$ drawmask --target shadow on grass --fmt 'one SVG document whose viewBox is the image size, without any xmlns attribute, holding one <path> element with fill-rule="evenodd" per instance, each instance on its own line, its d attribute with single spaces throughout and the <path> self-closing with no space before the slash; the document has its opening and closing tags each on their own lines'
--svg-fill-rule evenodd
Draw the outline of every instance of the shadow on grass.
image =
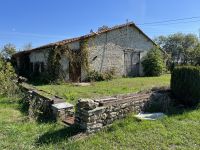
<svg viewBox="0 0 200 150">
<path fill-rule="evenodd" d="M 58 143 L 64 140 L 67 140 L 72 137 L 80 133 L 82 133 L 82 131 L 79 127 L 74 125 L 74 126 L 65 127 L 65 128 L 54 131 L 50 131 L 46 133 L 45 133 L 41 136 L 35 141 L 35 144 L 39 146 L 44 145 L 46 145 L 52 143 Z"/>
<path fill-rule="evenodd" d="M 184 105 L 179 105 L 181 106 L 177 106 L 171 107 L 168 113 L 165 114 L 169 117 L 170 117 L 178 115 L 182 115 L 182 114 L 191 112 L 197 109 L 199 109 L 199 106 L 187 107 L 182 106 Z"/>
</svg>

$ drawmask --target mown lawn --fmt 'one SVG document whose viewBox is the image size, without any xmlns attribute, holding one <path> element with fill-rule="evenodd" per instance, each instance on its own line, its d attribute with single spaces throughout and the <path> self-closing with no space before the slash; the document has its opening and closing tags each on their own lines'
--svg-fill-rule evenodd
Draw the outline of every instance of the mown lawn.
<svg viewBox="0 0 200 150">
<path fill-rule="evenodd" d="M 158 77 L 148 77 L 128 78 L 124 78 L 114 79 L 110 81 L 96 82 L 93 83 L 89 86 L 82 87 L 80 86 L 76 86 L 71 84 L 53 85 L 44 85 L 36 86 L 36 88 L 49 92 L 53 94 L 58 95 L 64 98 L 69 102 L 75 103 L 78 99 L 79 98 L 88 98 L 113 95 L 117 94 L 137 92 L 143 90 L 149 89 L 153 87 L 162 86 L 168 86 L 170 83 L 170 75 L 168 74 L 169 75 L 165 75 Z"/>
<path fill-rule="evenodd" d="M 29 121 L 27 116 L 20 111 L 18 103 L 18 100 L 14 99 L 6 98 L 0 98 L 0 149 L 14 150 L 19 149 L 54 149 L 87 150 L 96 150 L 127 149 L 133 150 L 150 149 L 186 149 L 184 150 L 200 149 L 200 109 L 192 110 L 186 110 L 179 114 L 170 115 L 160 120 L 154 121 L 139 121 L 134 118 L 132 114 L 123 120 L 117 121 L 110 127 L 93 135 L 79 139 L 74 139 L 70 137 L 76 134 L 75 130 L 65 126 L 60 123 L 38 123 L 33 121 Z"/>
</svg>

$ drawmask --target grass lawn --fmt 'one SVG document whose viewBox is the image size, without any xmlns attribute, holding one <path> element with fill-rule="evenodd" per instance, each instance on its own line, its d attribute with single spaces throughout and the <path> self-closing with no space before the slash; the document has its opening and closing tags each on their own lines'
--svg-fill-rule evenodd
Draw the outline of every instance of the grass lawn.
<svg viewBox="0 0 200 150">
<path fill-rule="evenodd" d="M 170 75 L 168 74 L 169 75 L 165 75 L 158 77 L 146 77 L 128 78 L 124 78 L 114 79 L 110 81 L 96 82 L 93 83 L 89 86 L 82 87 L 80 86 L 75 86 L 71 84 L 53 85 L 46 85 L 36 86 L 36 88 L 43 90 L 62 97 L 67 99 L 66 100 L 69 102 L 75 103 L 78 99 L 79 98 L 90 98 L 95 97 L 112 95 L 126 93 L 131 93 L 136 92 L 158 86 L 166 86 L 170 84 Z"/>
<path fill-rule="evenodd" d="M 0 98 L 0 149 L 9 149 L 7 150 L 22 149 L 68 149 L 72 150 L 77 149 L 83 150 L 87 149 L 92 150 L 96 150 L 125 149 L 182 149 L 186 150 L 190 149 L 200 149 L 200 109 L 192 110 L 185 110 L 183 113 L 179 114 L 170 115 L 160 120 L 154 121 L 138 121 L 134 119 L 133 114 L 122 120 L 117 121 L 110 127 L 101 131 L 96 134 L 76 140 L 69 137 L 75 134 L 73 129 L 67 127 L 60 123 L 40 123 L 29 121 L 26 115 L 21 113 L 19 109 L 18 100 L 14 99 L 6 98 Z"/>
</svg>

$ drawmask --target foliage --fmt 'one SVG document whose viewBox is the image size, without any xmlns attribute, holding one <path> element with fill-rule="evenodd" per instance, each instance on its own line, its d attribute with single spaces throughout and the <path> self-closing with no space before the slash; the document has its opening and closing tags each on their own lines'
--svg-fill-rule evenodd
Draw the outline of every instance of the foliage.
<svg viewBox="0 0 200 150">
<path fill-rule="evenodd" d="M 143 69 L 145 76 L 160 76 L 163 72 L 165 68 L 164 61 L 163 62 L 163 57 L 160 50 L 158 49 L 160 48 L 154 48 L 150 50 L 145 57 L 143 61 L 142 60 Z"/>
<path fill-rule="evenodd" d="M 200 65 L 200 43 L 195 47 L 194 52 L 193 52 L 191 57 L 193 58 L 193 64 L 196 65 Z"/>
<path fill-rule="evenodd" d="M 84 70 L 88 73 L 89 71 L 89 61 L 88 63 L 89 58 L 87 57 L 89 57 L 88 48 L 88 40 L 84 39 L 83 39 L 81 40 L 80 41 L 80 56 L 79 60 L 80 58 L 80 63 Z"/>
<path fill-rule="evenodd" d="M 114 78 L 115 74 L 115 69 L 113 68 L 109 70 L 108 70 L 103 73 L 98 72 L 94 70 L 89 72 L 87 76 L 86 81 L 90 81 L 88 82 L 95 81 L 105 81 L 112 80 Z"/>
<path fill-rule="evenodd" d="M 15 93 L 17 89 L 17 87 L 14 81 L 15 78 L 16 80 L 16 75 L 14 70 L 10 62 L 6 62 L 4 59 L 0 58 L 0 88 L 1 86 L 0 91 L 0 95 L 5 95 L 10 96 L 14 94 L 15 94 Z"/>
<path fill-rule="evenodd" d="M 78 95 L 76 95 L 78 94 L 72 91 L 68 91 L 70 92 L 65 93 L 64 96 L 67 101 L 75 101 Z"/>
<path fill-rule="evenodd" d="M 62 54 L 62 51 L 58 49 L 60 47 L 54 47 L 56 48 L 51 48 L 53 49 L 49 50 L 49 53 L 47 63 L 47 72 L 43 74 L 45 75 L 42 76 L 47 76 L 46 78 L 50 80 L 48 81 L 55 81 L 57 78 L 58 80 L 60 68 L 60 62 L 59 62 L 61 58 Z"/>
<path fill-rule="evenodd" d="M 195 50 L 198 46 L 200 44 L 197 36 L 193 34 L 189 34 L 177 33 L 167 36 L 160 36 L 155 39 L 155 42 L 165 51 L 169 54 L 171 55 L 170 60 L 172 63 L 181 64 L 193 64 L 197 63 L 196 58 L 200 56 L 200 52 Z"/>
<path fill-rule="evenodd" d="M 62 72 L 60 61 L 62 57 L 66 57 L 67 58 L 69 62 L 69 66 L 71 69 L 72 74 L 76 73 L 76 69 L 78 65 L 82 65 L 81 66 L 84 70 L 88 72 L 89 68 L 88 61 L 88 49 L 87 51 L 88 44 L 87 40 L 84 39 L 80 41 L 80 50 L 74 50 L 70 49 L 68 45 L 60 45 L 53 48 L 49 50 L 49 53 L 47 61 L 47 71 L 39 76 L 42 78 L 39 80 L 44 80 L 45 82 L 64 81 L 65 75 L 66 74 Z M 68 72 L 69 74 L 69 70 L 67 70 Z"/>
<path fill-rule="evenodd" d="M 9 44 L 4 45 L 4 46 L 0 53 L 0 57 L 1 57 L 6 60 L 11 59 L 12 55 L 16 53 L 16 47 L 12 44 L 9 43 Z"/>
<path fill-rule="evenodd" d="M 188 106 L 192 106 L 198 104 L 196 103 L 200 102 L 200 91 L 199 93 L 200 85 L 200 67 L 188 66 L 184 66 L 180 67 L 176 67 L 173 71 L 171 81 L 171 88 L 173 93 L 177 98 L 182 103 Z"/>
</svg>

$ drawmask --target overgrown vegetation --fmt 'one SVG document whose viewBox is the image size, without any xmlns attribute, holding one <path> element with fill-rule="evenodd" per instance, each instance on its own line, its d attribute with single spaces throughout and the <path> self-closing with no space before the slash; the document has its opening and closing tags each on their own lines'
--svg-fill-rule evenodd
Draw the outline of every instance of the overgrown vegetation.
<svg viewBox="0 0 200 150">
<path fill-rule="evenodd" d="M 115 75 L 115 70 L 116 69 L 112 68 L 111 69 L 106 71 L 102 73 L 99 72 L 94 70 L 89 72 L 87 76 L 86 81 L 92 82 L 97 81 L 107 81 L 113 79 Z"/>
<path fill-rule="evenodd" d="M 8 62 L 4 59 L 1 56 L 0 58 L 0 95 L 12 96 L 13 95 L 17 92 L 17 86 L 14 80 L 16 80 L 16 75 L 14 70 L 10 62 Z"/>
<path fill-rule="evenodd" d="M 180 102 L 185 105 L 188 106 L 192 106 L 197 105 L 200 101 L 200 67 L 188 66 L 183 66 L 181 67 L 176 67 L 173 71 L 171 81 L 171 88 L 173 93 L 179 101 Z"/>
<path fill-rule="evenodd" d="M 76 73 L 76 69 L 80 66 L 87 72 L 89 72 L 88 57 L 88 42 L 86 39 L 82 39 L 81 41 L 80 39 L 80 50 L 74 50 L 70 49 L 68 45 L 60 45 L 50 49 L 47 61 L 47 70 L 43 73 L 40 74 L 40 79 L 36 79 L 47 83 L 49 82 L 60 81 L 64 81 L 67 72 L 68 73 L 71 71 L 72 75 Z M 62 58 L 67 58 L 69 62 L 69 66 L 70 70 L 69 69 L 63 73 L 62 70 L 60 62 Z"/>
<path fill-rule="evenodd" d="M 147 54 L 144 58 L 144 60 L 142 62 L 143 69 L 145 76 L 159 76 L 164 72 L 165 66 L 164 59 L 162 58 L 164 58 L 159 48 L 155 47 L 156 48 L 152 48 Z"/>
</svg>

